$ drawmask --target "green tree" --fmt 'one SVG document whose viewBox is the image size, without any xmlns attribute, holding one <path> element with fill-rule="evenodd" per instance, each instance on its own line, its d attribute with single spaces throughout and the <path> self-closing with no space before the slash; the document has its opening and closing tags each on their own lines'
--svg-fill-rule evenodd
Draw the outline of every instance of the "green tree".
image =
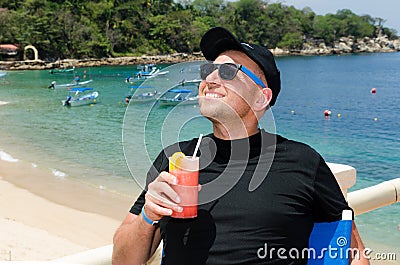
<svg viewBox="0 0 400 265">
<path fill-rule="evenodd" d="M 294 33 L 289 32 L 284 35 L 282 39 L 278 44 L 278 47 L 290 49 L 288 50 L 297 50 L 302 48 L 303 43 L 303 39 L 302 35 L 298 32 L 292 32 Z"/>
<path fill-rule="evenodd" d="M 319 16 L 321 15 L 316 16 L 315 20 L 314 21 L 314 28 L 313 26 L 314 37 L 318 39 L 324 39 L 326 43 L 326 44 L 330 44 L 332 45 L 336 39 L 336 35 L 340 29 L 340 25 L 338 20 L 331 14 L 327 14 L 326 16 Z"/>
<path fill-rule="evenodd" d="M 200 50 L 199 45 L 200 40 L 205 31 L 214 26 L 223 26 L 229 29 L 240 39 L 273 48 L 279 46 L 297 49 L 301 46 L 304 38 L 314 38 L 323 39 L 328 44 L 332 44 L 341 37 L 351 35 L 356 37 L 375 36 L 380 29 L 391 38 L 395 38 L 398 32 L 384 27 L 385 20 L 381 18 L 373 18 L 368 15 L 358 16 L 348 9 L 338 10 L 336 14 L 328 14 L 324 16 L 318 16 L 309 8 L 299 9 L 279 3 L 270 4 L 268 0 L 240 0 L 235 2 L 223 0 L 97 0 L 83 2 L 76 0 L 0 0 L 0 43 L 16 43 L 23 47 L 29 44 L 34 45 L 38 50 L 41 58 L 75 58 L 106 57 L 147 54 L 151 55 L 178 52 L 196 52 Z"/>
<path fill-rule="evenodd" d="M 357 38 L 366 36 L 371 37 L 374 35 L 374 26 L 368 23 L 363 17 L 359 17 L 350 10 L 346 9 L 338 10 L 335 16 L 337 22 L 339 23 L 340 27 L 338 32 L 340 36 L 353 36 Z"/>
</svg>

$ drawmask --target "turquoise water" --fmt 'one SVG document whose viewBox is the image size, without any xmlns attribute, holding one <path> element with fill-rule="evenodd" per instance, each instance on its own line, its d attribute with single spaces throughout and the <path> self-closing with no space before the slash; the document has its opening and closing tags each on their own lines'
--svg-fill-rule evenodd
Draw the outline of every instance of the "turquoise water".
<svg viewBox="0 0 400 265">
<path fill-rule="evenodd" d="M 8 159 L 6 154 L 42 167 L 52 169 L 55 177 L 65 177 L 78 179 L 100 187 L 128 194 L 137 193 L 138 187 L 130 176 L 135 175 L 135 180 L 143 178 L 150 162 L 162 147 L 177 140 L 186 139 L 211 132 L 211 124 L 199 115 L 198 106 L 160 107 L 151 103 L 126 105 L 125 98 L 129 91 L 129 84 L 125 83 L 125 78 L 137 69 L 133 66 L 101 67 L 76 69 L 84 81 L 83 71 L 86 70 L 86 78 L 95 80 L 89 85 L 101 94 L 95 105 L 70 108 L 62 106 L 61 101 L 67 94 L 67 88 L 51 90 L 46 88 L 54 79 L 58 84 L 71 82 L 74 76 L 66 74 L 51 75 L 48 71 L 12 71 L 4 78 L 0 78 L 0 100 L 10 103 L 0 107 L 0 149 L 3 159 Z M 273 118 L 276 124 L 276 131 L 289 138 L 305 142 L 315 148 L 330 162 L 347 164 L 357 168 L 357 182 L 353 190 L 373 185 L 389 179 L 400 177 L 400 121 L 399 116 L 400 95 L 400 53 L 336 56 L 286 57 L 277 58 L 277 63 L 282 73 L 282 91 L 272 111 L 273 117 L 268 117 L 261 121 L 260 126 L 274 129 L 267 123 Z M 357 224 L 365 240 L 400 247 L 400 232 L 397 227 L 400 222 L 400 205 L 392 205 L 357 217 Z M 183 79 L 197 78 L 197 63 L 171 66 L 167 75 L 145 82 L 150 91 L 157 90 L 164 91 Z M 333 114 L 326 119 L 323 113 L 328 108 Z M 375 95 L 369 91 L 374 87 L 378 90 Z"/>
</svg>

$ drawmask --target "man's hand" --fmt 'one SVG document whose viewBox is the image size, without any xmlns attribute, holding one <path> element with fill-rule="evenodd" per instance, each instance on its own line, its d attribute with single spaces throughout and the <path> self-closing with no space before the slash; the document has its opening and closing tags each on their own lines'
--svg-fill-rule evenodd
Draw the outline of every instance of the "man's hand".
<svg viewBox="0 0 400 265">
<path fill-rule="evenodd" d="M 168 216 L 172 215 L 173 211 L 180 212 L 184 209 L 178 205 L 181 200 L 177 193 L 172 189 L 171 185 L 177 185 L 177 178 L 173 175 L 167 172 L 163 171 L 158 176 L 155 180 L 148 185 L 148 190 L 145 196 L 145 213 L 151 220 L 156 221 L 160 220 L 164 216 Z"/>
</svg>

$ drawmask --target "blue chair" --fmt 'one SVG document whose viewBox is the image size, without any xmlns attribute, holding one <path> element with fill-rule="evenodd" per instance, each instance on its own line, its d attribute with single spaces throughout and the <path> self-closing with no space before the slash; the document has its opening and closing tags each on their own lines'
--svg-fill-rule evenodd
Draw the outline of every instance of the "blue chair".
<svg viewBox="0 0 400 265">
<path fill-rule="evenodd" d="M 351 256 L 350 246 L 352 226 L 352 210 L 344 210 L 342 214 L 342 220 L 334 222 L 315 223 L 309 239 L 308 257 L 308 261 L 307 265 L 348 265 L 350 256 Z"/>
</svg>

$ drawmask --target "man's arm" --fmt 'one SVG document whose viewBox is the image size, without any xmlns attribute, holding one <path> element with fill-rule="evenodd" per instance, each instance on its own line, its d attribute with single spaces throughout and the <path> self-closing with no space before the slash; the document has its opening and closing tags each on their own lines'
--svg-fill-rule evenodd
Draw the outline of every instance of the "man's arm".
<svg viewBox="0 0 400 265">
<path fill-rule="evenodd" d="M 357 229 L 354 221 L 353 221 L 351 237 L 351 249 L 358 249 L 358 254 L 354 258 L 351 254 L 350 259 L 350 264 L 353 265 L 369 265 L 370 263 L 368 258 L 364 255 L 367 253 L 364 253 L 365 247 L 363 243 L 362 242 L 361 238 Z"/>
<path fill-rule="evenodd" d="M 149 224 L 143 219 L 141 215 L 136 215 L 129 212 L 114 235 L 113 241 L 114 247 L 113 245 L 112 264 L 115 265 L 121 264 L 128 265 L 143 264 L 149 260 L 156 250 L 161 240 L 159 227 L 154 225 Z"/>
<path fill-rule="evenodd" d="M 112 260 L 114 265 L 122 264 L 129 265 L 143 264 L 149 260 L 156 250 L 161 240 L 160 230 L 158 225 L 153 225 L 146 222 L 141 214 L 137 215 L 129 213 L 115 233 L 113 241 L 114 244 Z M 181 201 L 176 192 L 172 189 L 171 184 L 176 184 L 177 180 L 175 176 L 166 172 L 161 172 L 157 178 L 148 185 L 148 189 L 145 195 L 145 204 L 143 210 L 148 218 L 153 221 L 159 221 L 162 217 L 171 215 L 173 211 L 181 212 L 182 208 L 177 204 Z"/>
</svg>

